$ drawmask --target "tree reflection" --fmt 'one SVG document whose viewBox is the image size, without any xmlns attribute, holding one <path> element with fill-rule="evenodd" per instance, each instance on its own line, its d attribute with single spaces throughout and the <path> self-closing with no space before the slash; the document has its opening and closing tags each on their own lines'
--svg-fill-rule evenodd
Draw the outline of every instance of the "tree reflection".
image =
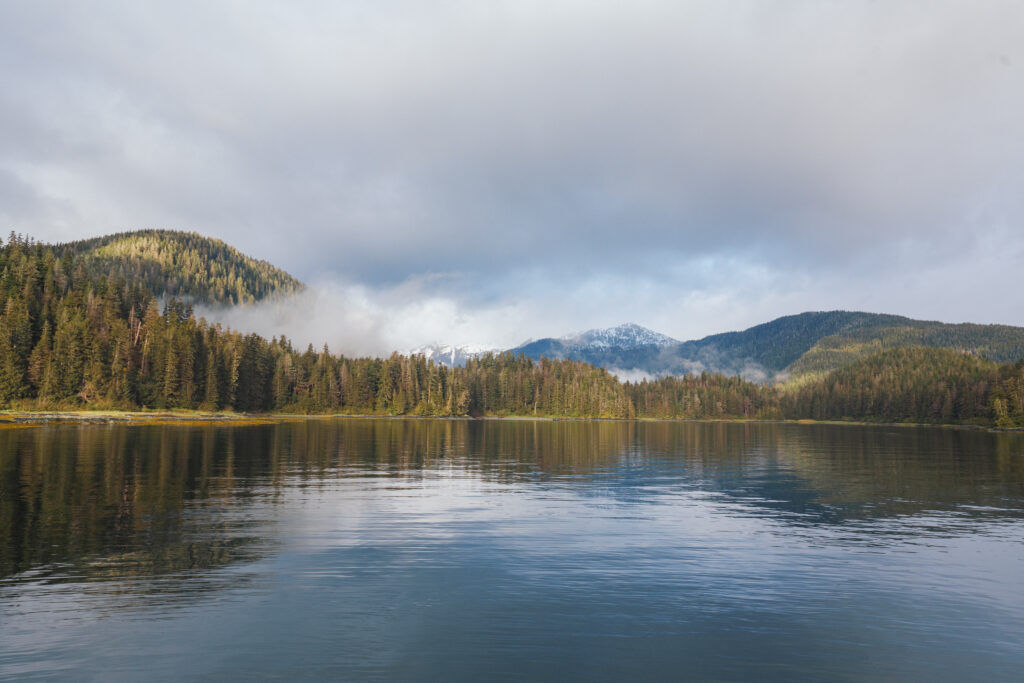
<svg viewBox="0 0 1024 683">
<path fill-rule="evenodd" d="M 30 571 L 45 580 L 99 580 L 196 574 L 266 557 L 276 546 L 273 507 L 285 498 L 290 486 L 321 486 L 348 477 L 418 478 L 451 467 L 469 476 L 524 486 L 571 481 L 581 496 L 594 491 L 635 501 L 658 495 L 653 484 L 715 491 L 752 505 L 804 514 L 801 523 L 831 523 L 968 507 L 1004 512 L 1024 498 L 1024 436 L 964 430 L 748 423 L 474 421 L 433 419 L 313 419 L 263 425 L 113 426 L 70 425 L 0 430 L 0 579 Z"/>
</svg>

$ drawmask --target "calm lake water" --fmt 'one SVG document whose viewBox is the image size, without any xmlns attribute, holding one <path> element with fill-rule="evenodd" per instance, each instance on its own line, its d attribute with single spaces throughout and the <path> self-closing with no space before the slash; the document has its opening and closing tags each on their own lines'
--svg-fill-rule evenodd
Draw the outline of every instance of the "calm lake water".
<svg viewBox="0 0 1024 683">
<path fill-rule="evenodd" d="M 588 422 L 528 422 L 350 419 L 253 426 L 59 426 L 0 430 L 0 678 L 100 680 L 264 679 L 449 680 L 1022 680 L 1024 676 L 1024 436 L 943 429 L 809 425 Z"/>
</svg>

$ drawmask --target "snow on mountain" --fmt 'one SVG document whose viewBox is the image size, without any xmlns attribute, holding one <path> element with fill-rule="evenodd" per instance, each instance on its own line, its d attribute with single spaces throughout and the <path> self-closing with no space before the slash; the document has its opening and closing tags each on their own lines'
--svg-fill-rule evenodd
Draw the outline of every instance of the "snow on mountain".
<svg viewBox="0 0 1024 683">
<path fill-rule="evenodd" d="M 567 359 L 589 362 L 600 367 L 616 369 L 620 371 L 641 370 L 647 372 L 663 363 L 662 357 L 681 344 L 677 340 L 635 324 L 625 324 L 613 328 L 592 330 L 556 339 L 550 338 L 529 341 L 512 350 L 512 353 L 522 353 L 535 360 L 540 358 Z"/>
<path fill-rule="evenodd" d="M 622 358 L 622 354 L 641 349 L 651 353 L 651 349 L 660 349 L 680 343 L 676 340 L 636 324 L 629 323 L 606 329 L 594 329 L 557 339 L 531 340 L 513 349 L 512 353 L 524 353 L 535 358 L 545 356 L 558 358 L 579 357 L 591 361 L 589 354 L 594 353 L 613 354 L 615 358 Z M 467 360 L 489 352 L 498 353 L 502 350 L 478 345 L 455 345 L 435 343 L 412 350 L 411 354 L 418 354 L 450 367 L 465 365 Z"/>
<path fill-rule="evenodd" d="M 479 345 L 445 345 L 436 343 L 417 348 L 411 351 L 411 355 L 423 355 L 427 359 L 449 367 L 462 366 L 470 359 L 492 352 L 499 352 L 495 349 Z"/>
<path fill-rule="evenodd" d="M 626 323 L 613 328 L 599 329 L 592 329 L 577 335 L 568 336 L 561 339 L 567 346 L 577 347 L 633 349 L 648 346 L 664 347 L 679 343 L 679 341 L 665 335 L 633 323 Z"/>
</svg>

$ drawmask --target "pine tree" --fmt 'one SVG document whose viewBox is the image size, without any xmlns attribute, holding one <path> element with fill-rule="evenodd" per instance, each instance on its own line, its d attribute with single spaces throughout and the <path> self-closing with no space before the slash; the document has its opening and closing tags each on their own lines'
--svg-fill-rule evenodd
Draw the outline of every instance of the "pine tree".
<svg viewBox="0 0 1024 683">
<path fill-rule="evenodd" d="M 25 391 L 24 380 L 24 372 L 17 360 L 16 348 L 11 339 L 12 335 L 5 319 L 0 319 L 0 406 L 6 406 L 12 401 L 21 397 Z"/>
<path fill-rule="evenodd" d="M 230 350 L 230 362 L 228 370 L 227 389 L 227 407 L 233 410 L 237 410 L 239 402 L 238 392 L 240 375 L 241 357 L 241 352 L 237 345 Z"/>
<path fill-rule="evenodd" d="M 208 410 L 217 410 L 220 408 L 219 399 L 219 381 L 217 369 L 217 359 L 212 345 L 208 352 L 206 366 L 205 393 L 204 394 L 203 407 Z"/>
<path fill-rule="evenodd" d="M 162 399 L 164 406 L 170 407 L 174 406 L 178 394 L 179 384 L 179 375 L 177 349 L 173 337 L 169 341 L 165 357 L 163 379 Z"/>
<path fill-rule="evenodd" d="M 52 347 L 52 335 L 49 321 L 44 321 L 42 333 L 29 358 L 28 376 L 30 384 L 35 390 L 37 395 L 41 397 L 46 397 L 51 393 L 44 388 L 44 378 L 49 370 Z"/>
</svg>

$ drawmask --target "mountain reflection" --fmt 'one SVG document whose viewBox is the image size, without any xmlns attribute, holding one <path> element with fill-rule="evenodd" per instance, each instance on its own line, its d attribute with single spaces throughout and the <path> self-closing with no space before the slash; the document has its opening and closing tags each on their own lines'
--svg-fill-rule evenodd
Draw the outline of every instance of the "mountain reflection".
<svg viewBox="0 0 1024 683">
<path fill-rule="evenodd" d="M 308 486 L 348 477 L 418 478 L 449 467 L 470 476 L 515 486 L 571 486 L 575 495 L 603 495 L 629 502 L 656 502 L 668 492 L 704 490 L 751 508 L 793 513 L 798 524 L 844 523 L 935 511 L 966 510 L 971 516 L 1017 515 L 1024 488 L 1024 438 L 1020 435 L 944 429 L 769 424 L 326 419 L 310 419 L 266 425 L 114 426 L 55 426 L 0 431 L 0 578 L 30 573 L 34 580 L 83 581 L 198 574 L 266 557 L 276 546 L 272 509 L 292 486 Z"/>
</svg>

